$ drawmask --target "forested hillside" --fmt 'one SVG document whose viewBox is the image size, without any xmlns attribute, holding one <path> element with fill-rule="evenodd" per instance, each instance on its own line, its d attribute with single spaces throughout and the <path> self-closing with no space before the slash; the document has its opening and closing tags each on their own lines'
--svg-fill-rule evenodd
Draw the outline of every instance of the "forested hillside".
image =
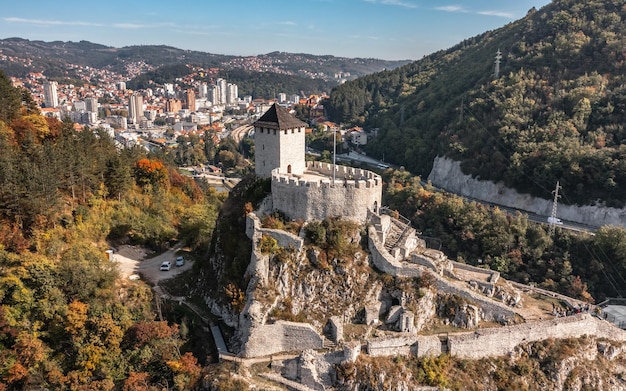
<svg viewBox="0 0 626 391">
<path fill-rule="evenodd" d="M 27 93 L 12 87 L 8 78 L 0 70 L 0 390 L 45 389 L 101 390 L 122 389 L 191 389 L 201 378 L 201 368 L 193 354 L 186 350 L 187 332 L 174 323 L 155 321 L 152 291 L 146 283 L 121 279 L 115 266 L 105 258 L 105 249 L 121 244 L 140 244 L 156 251 L 164 249 L 169 241 L 184 241 L 192 248 L 206 251 L 222 199 L 215 192 L 201 189 L 189 178 L 183 177 L 161 156 L 151 156 L 138 149 L 119 151 L 107 133 L 88 130 L 76 131 L 73 124 L 41 116 Z"/>
<path fill-rule="evenodd" d="M 463 170 L 482 179 L 502 180 L 509 186 L 547 199 L 557 180 L 563 185 L 564 203 L 590 204 L 599 199 L 611 206 L 623 206 L 626 199 L 625 127 L 626 119 L 626 0 L 556 0 L 540 10 L 530 10 L 524 18 L 499 29 L 468 39 L 449 49 L 432 54 L 419 61 L 394 70 L 367 76 L 333 89 L 327 109 L 335 121 L 363 124 L 370 128 L 379 128 L 378 136 L 367 148 L 368 152 L 404 166 L 416 174 L 429 174 L 435 155 L 446 155 L 462 161 Z M 495 56 L 499 49 L 502 54 L 499 76 L 495 78 Z"/>
</svg>

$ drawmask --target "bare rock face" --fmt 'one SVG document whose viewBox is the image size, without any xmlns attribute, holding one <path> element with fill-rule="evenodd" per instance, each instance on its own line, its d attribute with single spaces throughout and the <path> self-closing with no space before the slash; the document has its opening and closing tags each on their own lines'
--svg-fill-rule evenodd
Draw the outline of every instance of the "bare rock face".
<svg viewBox="0 0 626 391">
<path fill-rule="evenodd" d="M 424 328 L 428 324 L 436 317 L 437 308 L 436 305 L 436 299 L 437 297 L 435 293 L 432 289 L 423 289 L 424 294 L 418 301 L 417 307 L 414 309 L 415 319 L 415 327 L 418 332 Z"/>
<path fill-rule="evenodd" d="M 478 327 L 481 318 L 480 313 L 480 308 L 476 306 L 468 304 L 463 304 L 458 306 L 455 312 L 455 316 L 452 321 L 452 325 L 456 327 L 463 328 L 473 328 Z"/>
</svg>

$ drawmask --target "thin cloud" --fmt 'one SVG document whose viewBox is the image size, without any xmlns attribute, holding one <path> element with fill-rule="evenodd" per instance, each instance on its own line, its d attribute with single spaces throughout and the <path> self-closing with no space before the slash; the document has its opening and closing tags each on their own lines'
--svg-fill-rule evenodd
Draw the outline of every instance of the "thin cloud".
<svg viewBox="0 0 626 391">
<path fill-rule="evenodd" d="M 489 16 L 494 16 L 506 18 L 510 19 L 514 19 L 515 17 L 516 16 L 511 13 L 494 10 L 490 10 L 486 11 L 481 11 L 477 12 L 477 14 Z"/>
<path fill-rule="evenodd" d="M 363 0 L 365 1 L 374 4 L 380 4 L 384 5 L 397 6 L 407 8 L 418 8 L 415 4 L 400 0 Z"/>
<path fill-rule="evenodd" d="M 114 28 L 125 29 L 144 29 L 151 28 L 172 27 L 176 27 L 175 24 L 171 23 L 166 23 L 146 24 L 124 23 L 117 23 L 112 25 Z"/>
<path fill-rule="evenodd" d="M 78 26 L 103 26 L 102 24 L 96 23 L 76 21 L 47 20 L 39 19 L 30 19 L 15 17 L 7 17 L 2 20 L 12 23 L 19 23 L 30 24 L 41 25 Z"/>
<path fill-rule="evenodd" d="M 513 19 L 516 17 L 512 13 L 496 10 L 475 11 L 471 11 L 462 6 L 458 5 L 450 5 L 446 6 L 442 6 L 433 8 L 439 11 L 455 13 L 471 13 L 479 15 L 492 16 L 500 17 L 504 18 Z"/>
<path fill-rule="evenodd" d="M 286 21 L 282 22 L 278 22 L 279 25 L 293 26 L 297 26 L 297 23 L 296 23 L 292 21 Z"/>
<path fill-rule="evenodd" d="M 448 5 L 450 6 L 445 6 L 437 7 L 434 9 L 441 11 L 447 12 L 462 13 L 468 13 L 469 11 L 463 7 L 458 5 Z"/>
</svg>

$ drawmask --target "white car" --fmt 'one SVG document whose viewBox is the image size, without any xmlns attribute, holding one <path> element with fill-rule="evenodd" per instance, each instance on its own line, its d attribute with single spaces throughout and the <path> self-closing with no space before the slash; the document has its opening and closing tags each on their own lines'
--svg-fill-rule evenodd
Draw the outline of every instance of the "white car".
<svg viewBox="0 0 626 391">
<path fill-rule="evenodd" d="M 171 263 L 170 261 L 166 261 L 161 264 L 160 269 L 162 271 L 169 271 L 171 268 Z"/>
<path fill-rule="evenodd" d="M 179 255 L 176 259 L 175 264 L 178 267 L 183 266 L 185 262 L 184 257 L 180 256 Z"/>
</svg>

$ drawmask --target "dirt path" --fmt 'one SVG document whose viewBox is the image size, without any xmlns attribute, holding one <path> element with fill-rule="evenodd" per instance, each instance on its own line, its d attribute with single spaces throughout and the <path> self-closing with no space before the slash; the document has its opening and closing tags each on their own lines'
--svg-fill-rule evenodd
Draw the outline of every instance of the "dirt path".
<svg viewBox="0 0 626 391">
<path fill-rule="evenodd" d="M 178 255 L 186 256 L 181 250 L 181 246 L 174 247 L 158 255 L 151 258 L 147 258 L 148 254 L 147 250 L 139 246 L 134 246 L 124 245 L 112 254 L 112 261 L 117 263 L 123 278 L 129 278 L 133 279 L 141 277 L 143 279 L 156 285 L 159 281 L 171 278 L 180 273 L 192 267 L 192 261 L 185 256 L 185 264 L 180 267 L 175 267 L 175 260 Z M 163 261 L 169 261 L 173 264 L 169 271 L 159 271 L 160 266 Z"/>
</svg>

